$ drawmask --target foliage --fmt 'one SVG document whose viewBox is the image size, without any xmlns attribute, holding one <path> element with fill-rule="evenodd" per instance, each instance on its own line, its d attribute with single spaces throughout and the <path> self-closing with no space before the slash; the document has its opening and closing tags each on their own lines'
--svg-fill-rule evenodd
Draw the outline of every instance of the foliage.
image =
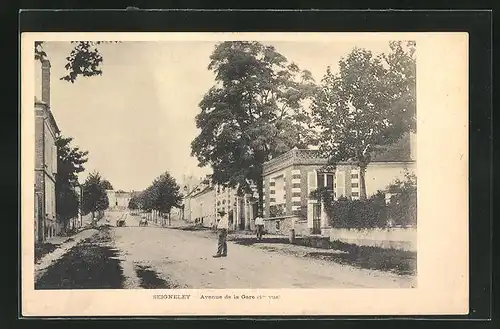
<svg viewBox="0 0 500 329">
<path fill-rule="evenodd" d="M 259 206 L 261 212 L 263 203 L 262 180 L 262 164 L 294 147 L 306 147 L 310 137 L 310 117 L 304 108 L 304 101 L 313 94 L 315 88 L 311 74 L 307 71 L 300 71 L 296 64 L 290 62 L 273 47 L 256 42 L 235 41 L 218 43 L 211 56 L 208 69 L 214 71 L 216 83 L 205 95 L 200 103 L 201 112 L 196 116 L 196 125 L 201 131 L 192 143 L 192 154 L 198 158 L 201 168 L 209 164 L 213 170 L 212 181 L 223 186 L 236 187 L 239 194 L 250 191 L 250 184 L 255 182 L 259 195 Z"/>
<path fill-rule="evenodd" d="M 91 212 L 93 216 L 95 212 L 100 212 L 106 210 L 109 206 L 109 202 L 105 187 L 103 185 L 103 180 L 101 176 L 98 172 L 90 173 L 83 185 L 83 204 L 82 206 L 83 214 L 87 214 Z"/>
<path fill-rule="evenodd" d="M 172 176 L 167 172 L 155 179 L 149 187 L 141 193 L 139 197 L 132 204 L 133 207 L 135 202 L 147 211 L 156 210 L 162 213 L 169 213 L 173 207 L 181 208 L 182 197 L 180 191 L 180 187 Z"/>
<path fill-rule="evenodd" d="M 285 204 L 277 204 L 275 205 L 271 205 L 270 208 L 270 217 L 279 217 L 285 215 Z"/>
<path fill-rule="evenodd" d="M 102 184 L 103 187 L 107 190 L 112 190 L 114 189 L 112 185 L 107 179 L 103 179 Z"/>
<path fill-rule="evenodd" d="M 340 198 L 337 200 L 326 204 L 326 210 L 331 223 L 332 227 L 337 228 L 359 229 L 372 228 L 381 228 L 387 226 L 387 214 L 384 196 L 376 195 L 364 200 L 350 200 L 346 198 Z"/>
<path fill-rule="evenodd" d="M 407 172 L 403 181 L 397 179 L 387 187 L 385 191 L 379 191 L 366 200 L 353 200 L 343 197 L 333 200 L 332 194 L 323 187 L 311 192 L 311 198 L 320 199 L 324 205 L 332 227 L 353 229 L 382 228 L 395 225 L 404 227 L 417 225 L 417 179 L 415 175 Z M 386 192 L 391 195 L 390 202 L 386 205 Z"/>
<path fill-rule="evenodd" d="M 128 209 L 135 210 L 141 208 L 140 197 L 139 195 L 132 195 L 132 196 L 129 201 L 128 205 Z"/>
<path fill-rule="evenodd" d="M 74 47 L 70 53 L 66 58 L 67 64 L 66 62 L 65 67 L 67 74 L 59 79 L 74 83 L 78 76 L 89 77 L 98 75 L 102 75 L 101 65 L 103 61 L 103 58 L 97 46 L 103 43 L 110 43 L 107 41 L 71 41 Z M 47 55 L 43 48 L 43 41 L 35 41 L 35 60 L 43 60 L 47 58 Z"/>
<path fill-rule="evenodd" d="M 392 194 L 388 206 L 388 215 L 389 219 L 393 225 L 410 226 L 417 226 L 417 180 L 415 174 L 406 173 L 404 182 L 398 179 L 388 187 L 388 192 Z"/>
<path fill-rule="evenodd" d="M 415 131 L 415 75 L 414 42 L 408 42 L 405 49 L 402 42 L 390 42 L 391 51 L 389 55 L 374 56 L 369 50 L 356 48 L 346 57 L 339 62 L 339 73 L 334 75 L 328 67 L 312 105 L 312 110 L 314 121 L 320 129 L 320 152 L 327 158 L 330 166 L 334 167 L 341 161 L 351 162 L 360 167 L 360 199 L 366 199 L 365 173 L 366 167 L 371 161 L 373 151 L 380 145 L 387 145 L 397 142 L 406 132 Z"/>
<path fill-rule="evenodd" d="M 64 137 L 60 135 L 56 137 L 57 157 L 56 193 L 56 207 L 58 215 L 58 220 L 63 223 L 65 229 L 70 219 L 76 217 L 78 214 L 79 202 L 79 196 L 75 190 L 78 183 L 78 173 L 85 171 L 83 166 L 87 161 L 88 151 L 82 151 L 77 147 L 72 147 L 71 143 L 73 139 L 70 137 Z"/>
</svg>

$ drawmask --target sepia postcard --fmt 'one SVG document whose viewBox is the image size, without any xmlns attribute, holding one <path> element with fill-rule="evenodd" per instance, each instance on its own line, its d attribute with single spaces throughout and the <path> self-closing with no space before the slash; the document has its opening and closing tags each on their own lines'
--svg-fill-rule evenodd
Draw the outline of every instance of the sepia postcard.
<svg viewBox="0 0 500 329">
<path fill-rule="evenodd" d="M 22 194 L 21 311 L 23 316 L 211 316 L 436 315 L 469 313 L 468 188 L 468 33 L 175 33 L 21 33 L 21 174 Z"/>
</svg>

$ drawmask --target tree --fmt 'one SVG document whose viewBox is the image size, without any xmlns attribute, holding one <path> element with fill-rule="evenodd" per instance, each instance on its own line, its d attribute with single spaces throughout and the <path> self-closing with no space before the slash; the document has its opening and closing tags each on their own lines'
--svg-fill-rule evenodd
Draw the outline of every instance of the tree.
<svg viewBox="0 0 500 329">
<path fill-rule="evenodd" d="M 217 45 L 211 55 L 208 69 L 214 71 L 216 84 L 205 94 L 199 105 L 201 111 L 196 117 L 196 125 L 201 131 L 192 143 L 192 155 L 196 156 L 201 167 L 209 165 L 214 169 L 211 178 L 214 183 L 237 189 L 238 195 L 250 191 L 250 184 L 255 182 L 259 195 L 259 205 L 261 212 L 263 207 L 262 174 L 263 163 L 295 147 L 307 147 L 310 135 L 310 119 L 303 105 L 305 99 L 313 93 L 315 85 L 310 72 L 306 71 L 301 72 L 296 64 L 291 63 L 271 46 L 266 46 L 258 42 L 237 42 L 223 42 Z"/>
<path fill-rule="evenodd" d="M 102 184 L 103 180 L 101 176 L 98 172 L 90 173 L 83 185 L 83 212 L 86 214 L 90 212 L 92 213 L 92 218 L 96 214 L 94 213 L 106 210 L 109 206 L 109 201 L 107 195 L 106 190 Z"/>
<path fill-rule="evenodd" d="M 368 50 L 356 48 L 346 57 L 339 62 L 339 73 L 334 75 L 329 67 L 313 102 L 312 109 L 315 123 L 320 127 L 320 151 L 328 160 L 329 166 L 334 167 L 341 161 L 350 162 L 360 167 L 360 199 L 366 199 L 366 188 L 365 177 L 366 167 L 370 163 L 373 152 L 380 146 L 390 145 L 396 142 L 406 133 L 415 129 L 415 106 L 414 101 L 415 78 L 414 71 L 415 61 L 413 57 L 414 43 L 408 43 L 410 51 L 404 51 L 401 42 L 392 42 L 391 47 L 391 53 L 387 55 L 375 56 Z"/>
<path fill-rule="evenodd" d="M 130 199 L 128 205 L 128 209 L 132 210 L 136 210 L 139 209 L 140 204 L 139 201 L 139 197 L 135 195 L 133 195 Z"/>
<path fill-rule="evenodd" d="M 63 223 L 64 229 L 65 230 L 70 219 L 78 216 L 79 198 L 75 190 L 78 183 L 78 173 L 85 171 L 83 166 L 87 161 L 88 151 L 82 151 L 77 147 L 73 147 L 70 145 L 73 139 L 70 137 L 64 137 L 59 135 L 56 139 L 57 155 L 56 195 L 56 207 L 58 215 L 58 220 Z"/>
<path fill-rule="evenodd" d="M 97 47 L 101 43 L 110 43 L 106 41 L 72 41 L 74 48 L 66 58 L 67 64 L 66 62 L 65 67 L 67 74 L 59 79 L 74 83 L 78 76 L 90 77 L 98 75 L 102 75 L 101 64 L 103 60 L 102 56 Z M 47 55 L 43 48 L 43 41 L 35 41 L 35 60 L 42 60 L 47 58 Z"/>
<path fill-rule="evenodd" d="M 112 190 L 114 189 L 112 185 L 108 180 L 104 179 L 102 182 L 102 186 L 107 190 Z"/>
<path fill-rule="evenodd" d="M 180 207 L 182 199 L 182 196 L 180 192 L 180 188 L 173 177 L 167 172 L 166 172 L 154 180 L 150 187 L 149 187 L 141 194 L 145 203 L 146 208 L 152 210 L 156 210 L 162 213 L 169 213 L 173 207 Z"/>
</svg>

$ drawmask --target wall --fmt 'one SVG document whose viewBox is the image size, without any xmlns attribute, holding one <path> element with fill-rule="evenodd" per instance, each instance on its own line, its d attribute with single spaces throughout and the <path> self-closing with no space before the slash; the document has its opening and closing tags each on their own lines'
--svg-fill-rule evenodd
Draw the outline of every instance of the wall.
<svg viewBox="0 0 500 329">
<path fill-rule="evenodd" d="M 288 216 L 286 217 L 279 217 L 271 219 L 264 219 L 264 226 L 265 232 L 269 234 L 288 235 L 290 234 L 290 231 L 293 227 L 295 230 L 295 235 L 309 235 L 309 230 L 307 227 L 307 221 L 298 216 Z M 276 226 L 279 221 L 279 228 Z"/>
<path fill-rule="evenodd" d="M 324 230 L 324 235 L 329 236 L 331 241 L 340 241 L 345 243 L 354 244 L 361 246 L 368 246 L 386 248 L 391 248 L 410 251 L 417 251 L 417 228 L 399 228 L 377 229 L 367 229 L 363 230 L 331 228 Z"/>
<path fill-rule="evenodd" d="M 412 162 L 408 163 L 397 162 L 395 163 L 373 163 L 369 164 L 367 168 L 365 177 L 367 196 L 373 195 L 379 190 L 383 190 L 396 179 L 404 180 L 405 170 L 406 168 L 410 172 L 416 173 L 416 163 Z"/>
<path fill-rule="evenodd" d="M 204 218 L 203 223 L 204 225 L 209 226 L 215 221 L 215 190 L 212 188 L 204 192 L 196 195 L 191 199 L 191 220 L 194 221 L 198 218 Z"/>
</svg>

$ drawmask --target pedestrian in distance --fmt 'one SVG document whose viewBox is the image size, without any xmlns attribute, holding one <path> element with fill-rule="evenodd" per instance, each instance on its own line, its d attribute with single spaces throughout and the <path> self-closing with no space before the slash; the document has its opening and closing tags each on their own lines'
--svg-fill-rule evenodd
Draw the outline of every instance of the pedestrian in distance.
<svg viewBox="0 0 500 329">
<path fill-rule="evenodd" d="M 264 221 L 261 215 L 259 214 L 255 219 L 256 230 L 257 240 L 262 240 L 262 236 L 264 231 Z"/>
<path fill-rule="evenodd" d="M 222 257 L 226 257 L 227 255 L 227 233 L 229 225 L 229 222 L 228 215 L 223 211 L 219 213 L 221 218 L 220 219 L 217 225 L 218 235 L 218 247 L 216 255 L 213 255 L 214 258 Z"/>
</svg>

